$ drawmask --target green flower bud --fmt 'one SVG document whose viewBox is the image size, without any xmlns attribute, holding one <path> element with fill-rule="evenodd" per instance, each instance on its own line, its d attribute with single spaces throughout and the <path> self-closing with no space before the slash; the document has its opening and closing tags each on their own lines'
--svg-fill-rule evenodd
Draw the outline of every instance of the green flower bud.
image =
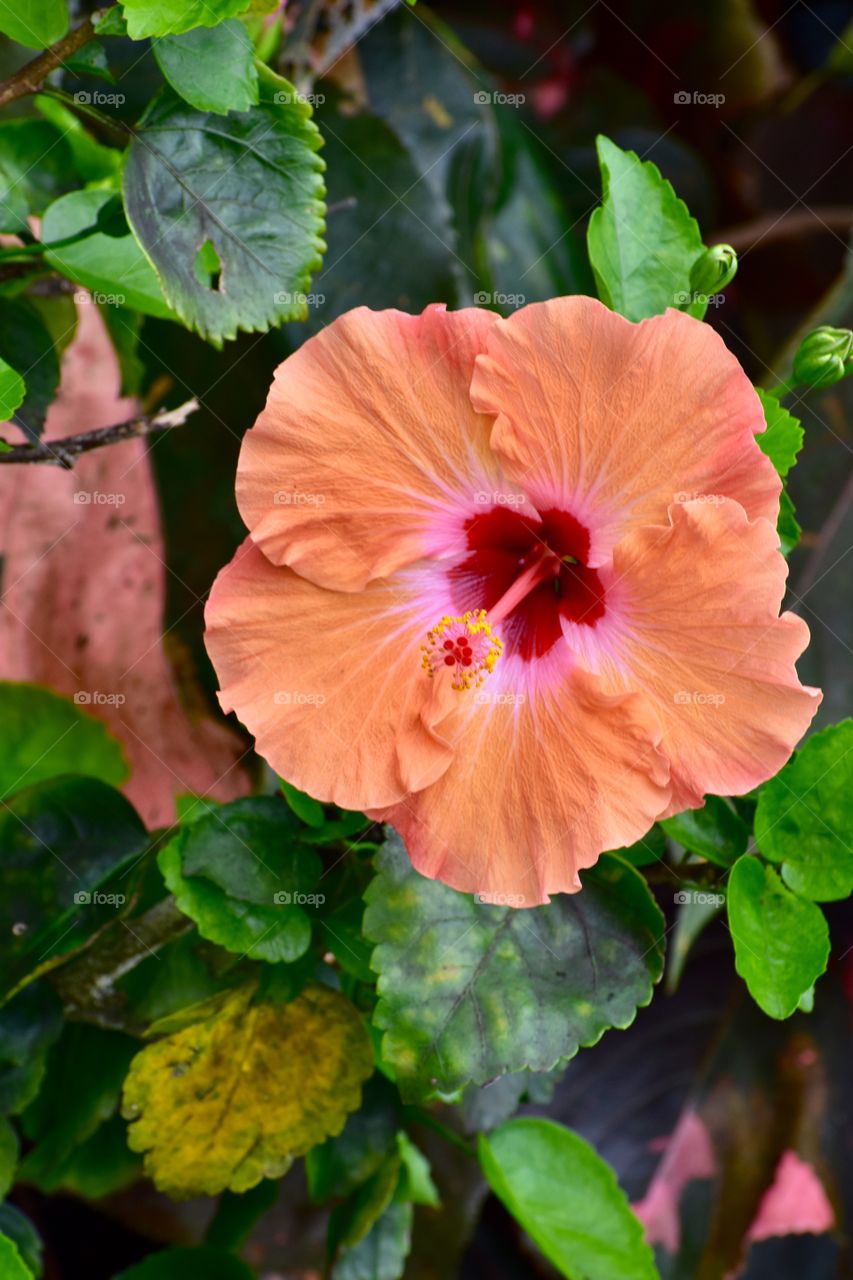
<svg viewBox="0 0 853 1280">
<path fill-rule="evenodd" d="M 738 266 L 737 256 L 732 246 L 720 244 L 705 250 L 693 265 L 690 275 L 690 287 L 694 295 L 710 296 L 719 292 L 729 284 L 736 274 Z"/>
<path fill-rule="evenodd" d="M 792 383 L 819 388 L 831 386 L 853 372 L 853 330 L 821 326 L 806 336 L 794 357 L 792 375 Z"/>
</svg>

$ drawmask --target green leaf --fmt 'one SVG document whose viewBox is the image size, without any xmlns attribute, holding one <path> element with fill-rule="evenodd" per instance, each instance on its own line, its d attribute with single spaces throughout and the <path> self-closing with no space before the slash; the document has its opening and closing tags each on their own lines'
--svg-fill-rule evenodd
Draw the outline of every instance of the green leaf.
<svg viewBox="0 0 853 1280">
<path fill-rule="evenodd" d="M 701 319 L 708 303 L 693 299 L 690 287 L 690 268 L 704 250 L 698 224 L 653 163 L 641 161 L 634 152 L 624 151 L 604 136 L 597 137 L 597 148 L 602 180 L 602 205 L 593 211 L 588 228 L 589 257 L 602 302 L 634 322 L 662 312 L 668 307 L 677 307 Z"/>
<path fill-rule="evenodd" d="M 734 941 L 736 969 L 747 985 L 754 999 L 769 1016 L 780 1020 L 790 1016 L 825 968 L 829 953 L 829 937 L 826 921 L 819 907 L 787 889 L 775 871 L 752 856 L 745 855 L 733 867 L 729 880 L 727 899 L 729 927 Z"/>
<path fill-rule="evenodd" d="M 282 793 L 287 803 L 296 816 L 306 825 L 317 828 L 322 827 L 325 822 L 325 812 L 322 804 L 310 796 L 294 787 L 283 779 L 279 779 L 279 785 Z"/>
<path fill-rule="evenodd" d="M 279 1185 L 277 1181 L 265 1178 L 254 1187 L 240 1194 L 227 1191 L 220 1196 L 216 1213 L 206 1233 L 205 1240 L 207 1245 L 236 1252 L 242 1251 L 259 1219 L 273 1207 L 278 1199 Z"/>
<path fill-rule="evenodd" d="M 37 440 L 42 430 L 48 408 L 54 400 L 59 381 L 59 358 L 54 339 L 39 313 L 28 302 L 0 299 L 0 357 L 25 379 L 27 392 L 24 401 L 14 415 L 14 420 L 31 440 Z"/>
<path fill-rule="evenodd" d="M 0 1272 L 5 1280 L 33 1280 L 33 1274 L 24 1262 L 15 1243 L 5 1235 L 0 1234 Z"/>
<path fill-rule="evenodd" d="M 254 797 L 233 802 L 199 817 L 161 850 L 158 859 L 162 873 L 181 910 L 195 921 L 201 935 L 233 952 L 274 963 L 295 961 L 307 951 L 312 933 L 311 915 L 324 897 L 313 891 L 323 869 L 317 853 L 299 843 L 300 825 L 282 800 L 272 797 Z"/>
<path fill-rule="evenodd" d="M 126 1122 L 118 1115 L 113 1115 L 70 1152 L 60 1167 L 50 1175 L 51 1184 L 59 1191 L 93 1200 L 98 1200 L 122 1190 L 139 1181 L 143 1172 L 142 1159 L 128 1148 Z"/>
<path fill-rule="evenodd" d="M 766 859 L 781 866 L 782 878 L 789 887 L 805 897 L 818 901 L 845 899 L 853 890 L 853 850 L 850 846 L 853 812 L 853 720 L 848 719 L 809 738 L 785 767 L 760 789 L 755 818 L 755 841 Z"/>
<path fill-rule="evenodd" d="M 18 1140 L 16 1132 L 12 1126 L 4 1117 L 0 1116 L 0 1199 L 5 1198 L 15 1179 L 15 1172 L 18 1160 Z"/>
<path fill-rule="evenodd" d="M 399 1122 L 399 1101 L 395 1090 L 381 1074 L 376 1073 L 365 1084 L 361 1109 L 349 1116 L 341 1133 L 311 1150 L 306 1157 L 305 1164 L 309 1193 L 312 1200 L 318 1203 L 347 1196 L 377 1171 L 393 1151 Z"/>
<path fill-rule="evenodd" d="M 130 891 L 122 872 L 146 850 L 148 836 L 135 810 L 122 794 L 96 778 L 68 776 L 46 780 L 18 792 L 0 808 L 0 856 L 5 888 L 0 904 L 0 948 L 4 982 L 27 979 L 56 966 L 63 957 L 116 918 Z"/>
<path fill-rule="evenodd" d="M 659 824 L 655 824 L 646 835 L 631 846 L 614 851 L 622 859 L 637 867 L 641 867 L 666 860 L 667 847 L 665 835 Z"/>
<path fill-rule="evenodd" d="M 763 453 L 768 457 L 781 477 L 786 477 L 790 469 L 795 463 L 803 442 L 804 432 L 799 420 L 782 405 L 776 396 L 760 388 L 756 388 L 765 416 L 766 430 L 756 436 L 756 440 Z"/>
<path fill-rule="evenodd" d="M 400 1193 L 403 1198 L 414 1204 L 419 1204 L 434 1208 L 440 1208 L 440 1197 L 431 1175 L 430 1162 L 403 1130 L 397 1134 L 397 1143 L 402 1163 Z"/>
<path fill-rule="evenodd" d="M 112 227 L 87 234 L 88 229 L 110 224 L 111 216 L 120 212 L 120 200 L 111 190 L 89 189 L 70 193 L 54 202 L 45 212 L 41 235 L 46 244 L 56 244 L 78 236 L 76 241 L 48 251 L 45 255 L 46 261 L 61 274 L 92 291 L 95 302 L 116 306 L 127 306 L 145 314 L 174 319 L 174 314 L 165 301 L 155 272 L 131 233 L 115 235 Z"/>
<path fill-rule="evenodd" d="M 14 233 L 29 232 L 28 215 L 41 213 L 49 202 L 73 186 L 73 160 L 71 148 L 62 131 L 50 121 L 28 118 L 8 120 L 0 123 L 0 231 Z"/>
<path fill-rule="evenodd" d="M 120 1099 L 122 1083 L 138 1046 L 136 1041 L 123 1033 L 83 1024 L 68 1024 L 61 1038 L 54 1046 L 48 1059 L 46 1075 L 39 1095 L 21 1117 L 26 1136 L 35 1144 L 27 1153 L 21 1167 L 21 1177 L 49 1193 L 66 1185 L 66 1175 L 76 1150 L 116 1113 Z M 68 1105 L 69 1089 L 73 1093 L 74 1107 Z"/>
<path fill-rule="evenodd" d="M 358 1187 L 348 1200 L 334 1208 L 330 1216 L 328 1231 L 328 1252 L 333 1255 L 340 1249 L 351 1249 L 364 1239 L 392 1201 L 400 1181 L 401 1167 L 400 1155 L 396 1148 L 374 1174 Z"/>
<path fill-rule="evenodd" d="M 39 49 L 44 48 L 60 40 L 67 30 L 69 23 L 68 6 L 66 0 L 0 0 L 0 32 L 26 47 Z"/>
<path fill-rule="evenodd" d="M 306 315 L 306 295 L 312 274 L 321 264 L 324 246 L 323 163 L 317 153 L 321 140 L 309 108 L 287 82 L 260 68 L 260 104 L 247 112 L 223 117 L 196 112 L 166 87 L 152 102 L 138 128 L 130 150 L 124 178 L 125 207 L 133 231 L 158 273 L 165 297 L 182 319 L 217 346 L 240 330 L 261 330 Z M 211 245 L 220 267 L 216 272 L 205 271 L 205 247 Z"/>
<path fill-rule="evenodd" d="M 37 94 L 33 102 L 41 114 L 53 124 L 67 142 L 72 154 L 75 168 L 80 177 L 88 182 L 106 180 L 112 184 L 120 173 L 123 161 L 123 152 L 100 142 L 91 134 L 77 116 L 61 102 L 44 94 Z"/>
<path fill-rule="evenodd" d="M 12 1240 L 17 1247 L 23 1261 L 34 1276 L 41 1276 L 43 1244 L 35 1228 L 28 1218 L 13 1204 L 7 1202 L 0 1205 L 0 1233 Z"/>
<path fill-rule="evenodd" d="M 120 746 L 101 723 L 82 711 L 74 702 L 37 685 L 5 681 L 0 683 L 0 721 L 4 725 L 0 747 L 0 798 L 7 797 L 23 787 L 67 773 L 85 774 L 118 785 L 126 779 L 128 771 Z"/>
<path fill-rule="evenodd" d="M 26 394 L 26 387 L 22 377 L 0 357 L 0 421 L 8 421 L 23 402 Z"/>
<path fill-rule="evenodd" d="M 651 1250 L 644 1239 L 642 1226 L 634 1216 L 611 1169 L 585 1140 L 557 1123 L 545 1119 L 524 1118 L 512 1120 L 478 1142 L 480 1164 L 493 1191 L 556 1268 L 568 1280 L 657 1280 L 658 1274 Z"/>
<path fill-rule="evenodd" d="M 114 1280 L 254 1280 L 254 1273 L 246 1264 L 234 1255 L 206 1245 L 202 1245 L 194 1248 L 176 1247 L 152 1253 L 141 1262 L 117 1274 Z"/>
<path fill-rule="evenodd" d="M 332 1270 L 332 1280 L 398 1280 L 403 1274 L 411 1245 L 413 1211 L 411 1203 L 394 1199 L 365 1237 L 354 1247 L 343 1252 Z"/>
<path fill-rule="evenodd" d="M 139 40 L 149 36 L 161 36 L 186 32 L 197 27 L 214 27 L 225 20 L 237 16 L 249 7 L 251 0 L 123 0 L 123 7 L 127 22 L 127 31 L 131 39 Z"/>
<path fill-rule="evenodd" d="M 795 517 L 795 509 L 787 491 L 783 489 L 780 495 L 780 509 L 777 524 L 777 531 L 780 541 L 781 553 L 786 557 L 794 550 L 799 543 L 802 531 Z"/>
<path fill-rule="evenodd" d="M 501 1074 L 523 1069 L 548 1070 L 583 1046 L 594 1044 L 609 1027 L 628 1027 L 638 1007 L 648 1003 L 662 967 L 662 917 L 641 875 L 618 858 L 606 854 L 595 868 L 584 873 L 584 888 L 580 894 L 559 896 L 548 905 L 530 910 L 487 906 L 436 881 L 421 877 L 412 867 L 398 838 L 393 837 L 377 856 L 378 873 L 366 893 L 365 934 L 378 945 L 372 958 L 381 998 L 373 1020 L 383 1031 L 382 1055 L 394 1068 L 405 1097 L 436 1089 L 449 1094 L 469 1082 L 484 1083 Z"/>
<path fill-rule="evenodd" d="M 62 1008 L 57 996 L 46 984 L 36 983 L 21 992 L 0 1009 L 0 1114 L 15 1114 L 23 1110 L 35 1097 L 43 1080 L 49 1049 L 62 1030 Z"/>
<path fill-rule="evenodd" d="M 718 866 L 730 867 L 746 849 L 749 841 L 749 832 L 747 826 L 728 803 L 721 796 L 706 796 L 703 808 L 687 810 L 670 818 L 661 821 L 660 825 L 668 836 L 681 844 L 689 851 L 705 858 Z"/>
<path fill-rule="evenodd" d="M 717 916 L 725 902 L 725 896 L 720 892 L 710 892 L 706 890 L 692 891 L 682 890 L 675 893 L 677 908 L 676 922 L 671 937 L 667 958 L 666 991 L 671 994 L 678 988 L 690 951 L 698 938 L 710 922 Z"/>
<path fill-rule="evenodd" d="M 240 20 L 228 20 L 213 28 L 198 27 L 181 35 L 168 35 L 154 42 L 153 52 L 165 77 L 180 96 L 197 110 L 223 114 L 233 111 L 246 111 L 259 101 L 258 74 L 255 66 L 253 46 L 246 26 Z"/>
</svg>

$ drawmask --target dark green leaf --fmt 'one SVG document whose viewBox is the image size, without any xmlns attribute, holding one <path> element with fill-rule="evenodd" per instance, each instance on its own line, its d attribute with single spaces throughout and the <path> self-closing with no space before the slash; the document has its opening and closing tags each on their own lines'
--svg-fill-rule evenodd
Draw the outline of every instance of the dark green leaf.
<svg viewBox="0 0 853 1280">
<path fill-rule="evenodd" d="M 114 1115 L 98 1127 L 93 1134 L 72 1150 L 50 1179 L 57 1190 L 92 1200 L 98 1200 L 122 1190 L 140 1180 L 143 1171 L 141 1158 L 129 1149 L 127 1141 L 127 1123 L 118 1115 Z"/>
<path fill-rule="evenodd" d="M 137 130 L 125 171 L 124 188 L 126 211 L 135 234 L 158 274 L 166 299 L 184 321 L 216 345 L 242 330 L 261 330 L 305 315 L 311 275 L 321 264 L 324 242 L 322 162 L 317 154 L 321 139 L 308 108 L 288 83 L 261 68 L 259 105 L 244 113 L 221 117 L 195 111 L 167 88 L 154 99 Z M 211 274 L 203 252 L 210 244 L 220 267 Z"/>
<path fill-rule="evenodd" d="M 197 110 L 224 114 L 233 111 L 246 111 L 259 101 L 258 76 L 254 60 L 253 46 L 246 26 L 240 20 L 228 20 L 215 27 L 198 27 L 181 35 L 168 35 L 153 42 L 153 52 L 165 77 L 180 96 Z"/>
<path fill-rule="evenodd" d="M 734 941 L 736 968 L 756 1001 L 767 1014 L 778 1020 L 790 1016 L 825 968 L 829 953 L 829 937 L 826 921 L 819 907 L 787 889 L 775 871 L 747 854 L 734 865 L 729 880 L 727 899 L 729 927 Z"/>
<path fill-rule="evenodd" d="M 119 1273 L 113 1280 L 254 1280 L 254 1274 L 247 1265 L 234 1255 L 203 1245 L 195 1248 L 176 1247 L 152 1253 L 141 1262 Z"/>
<path fill-rule="evenodd" d="M 309 913 L 315 912 L 324 895 L 314 892 L 322 868 L 318 855 L 298 841 L 302 828 L 284 802 L 273 797 L 255 797 L 233 802 L 203 815 L 185 829 L 159 853 L 159 863 L 168 886 L 175 895 L 180 908 L 196 922 L 201 935 L 239 954 L 272 962 L 297 960 L 307 949 L 312 935 Z"/>
<path fill-rule="evenodd" d="M 407 1257 L 410 1249 L 413 1214 L 412 1204 L 399 1200 L 394 1200 L 363 1239 L 353 1248 L 345 1250 L 335 1265 L 332 1274 L 332 1280 L 398 1280 L 403 1274 Z"/>
<path fill-rule="evenodd" d="M 121 874 L 146 848 L 148 837 L 138 815 L 122 794 L 95 778 L 66 775 L 20 790 L 0 808 L 0 860 L 6 889 L 0 902 L 0 942 L 4 980 L 11 983 L 53 965 L 102 927 L 114 921 L 128 894 L 128 884 Z"/>
<path fill-rule="evenodd" d="M 436 1089 L 448 1094 L 469 1082 L 484 1083 L 500 1074 L 524 1069 L 547 1070 L 598 1039 L 610 1027 L 627 1027 L 633 1020 L 637 1007 L 648 1003 L 662 967 L 662 917 L 641 875 L 621 860 L 608 854 L 585 875 L 582 893 L 560 896 L 546 906 L 529 910 L 488 906 L 415 872 L 395 836 L 378 855 L 378 874 L 366 894 L 365 934 L 378 945 L 373 958 L 381 998 L 373 1022 L 384 1031 L 382 1057 L 393 1066 L 405 1097 Z"/>
<path fill-rule="evenodd" d="M 21 1177 L 49 1193 L 63 1186 L 71 1155 L 117 1111 L 123 1081 L 139 1043 L 122 1033 L 83 1024 L 68 1024 L 61 1038 L 54 1046 L 48 1058 L 46 1075 L 39 1095 L 21 1117 L 26 1136 L 35 1144 L 28 1152 L 21 1168 Z M 74 1106 L 68 1106 L 69 1090 L 74 1097 Z"/>
<path fill-rule="evenodd" d="M 665 861 L 667 849 L 665 835 L 660 825 L 656 823 L 646 835 L 631 846 L 615 851 L 619 857 L 633 865 L 639 867 Z"/>
<path fill-rule="evenodd" d="M 795 462 L 803 442 L 804 431 L 799 421 L 783 406 L 776 397 L 760 388 L 756 388 L 764 412 L 766 423 L 765 431 L 757 435 L 756 439 L 763 453 L 769 458 L 780 476 L 784 478 Z"/>
<path fill-rule="evenodd" d="M 510 1121 L 479 1142 L 480 1162 L 491 1188 L 559 1272 L 570 1280 L 657 1280 L 658 1274 L 651 1250 L 611 1169 L 581 1137 L 560 1125 L 544 1119 L 523 1118 Z"/>
<path fill-rule="evenodd" d="M 216 1213 L 206 1233 L 205 1241 L 207 1245 L 236 1252 L 242 1250 L 259 1219 L 272 1208 L 278 1198 L 279 1184 L 276 1180 L 266 1178 L 242 1194 L 227 1191 L 220 1195 Z"/>
<path fill-rule="evenodd" d="M 0 123 L 0 231 L 16 233 L 29 230 L 28 215 L 40 213 L 50 202 L 73 185 L 72 152 L 63 134 L 52 122 L 30 118 L 8 120 Z"/>
<path fill-rule="evenodd" d="M 4 1117 L 0 1116 L 0 1199 L 5 1198 L 15 1179 L 15 1172 L 18 1160 L 18 1139 L 15 1129 Z"/>
<path fill-rule="evenodd" d="M 805 897 L 818 901 L 845 899 L 853 890 L 853 850 L 850 846 L 850 834 L 853 829 L 853 720 L 847 720 L 810 737 L 786 766 L 760 790 L 755 819 L 755 839 L 762 853 L 768 860 L 781 865 L 781 875 L 788 886 Z"/>
<path fill-rule="evenodd" d="M 362 1108 L 349 1116 L 341 1133 L 311 1150 L 304 1159 L 310 1197 L 318 1203 L 348 1195 L 375 1173 L 393 1151 L 399 1122 L 399 1101 L 395 1090 L 381 1074 L 377 1073 L 364 1085 Z"/>
<path fill-rule="evenodd" d="M 401 1171 L 401 1157 L 395 1146 L 391 1154 L 367 1180 L 342 1204 L 335 1207 L 330 1215 L 328 1233 L 328 1247 L 330 1254 L 334 1255 L 341 1249 L 350 1250 L 363 1240 L 390 1204 L 399 1184 Z"/>
<path fill-rule="evenodd" d="M 123 0 L 128 33 L 134 41 L 149 36 L 160 36 L 183 33 L 197 27 L 213 27 L 225 20 L 234 17 L 247 9 L 252 0 Z"/>
<path fill-rule="evenodd" d="M 14 416 L 14 421 L 32 441 L 41 435 L 47 411 L 55 396 L 59 381 L 59 359 L 53 337 L 35 309 L 26 302 L 0 299 L 0 356 L 25 380 L 27 391 L 26 397 Z"/>
<path fill-rule="evenodd" d="M 440 1197 L 431 1175 L 430 1162 L 403 1130 L 397 1134 L 397 1144 L 402 1163 L 400 1187 L 399 1191 L 400 1197 L 412 1203 L 435 1208 L 440 1207 Z"/>
<path fill-rule="evenodd" d="M 115 79 L 110 70 L 104 45 L 97 40 L 91 40 L 64 61 L 64 66 L 67 71 L 79 76 L 83 75 L 98 78 L 110 83 L 115 83 Z"/>
<path fill-rule="evenodd" d="M 25 47 L 40 49 L 52 44 L 61 39 L 69 26 L 68 0 L 4 0 L 0 7 L 0 31 Z"/>
<path fill-rule="evenodd" d="M 60 1034 L 62 1027 L 62 1010 L 59 1000 L 45 983 L 36 983 L 21 992 L 0 1009 L 0 1114 L 15 1114 L 25 1108 L 33 1099 L 41 1086 L 50 1047 Z"/>
<path fill-rule="evenodd" d="M 150 315 L 175 318 L 164 299 L 156 274 L 131 233 L 115 235 L 96 229 L 92 234 L 82 234 L 105 220 L 111 207 L 117 204 L 117 197 L 108 190 L 90 189 L 70 193 L 53 203 L 46 211 L 41 233 L 46 244 L 57 244 L 76 237 L 76 241 L 48 251 L 45 258 L 55 270 L 91 290 L 96 302 L 112 306 L 126 306 Z"/>
<path fill-rule="evenodd" d="M 308 826 L 319 828 L 323 826 L 325 821 L 325 812 L 322 804 L 305 793 L 300 791 L 283 779 L 279 779 L 279 785 L 286 802 L 297 817 Z"/>
<path fill-rule="evenodd" d="M 749 832 L 745 824 L 730 805 L 719 796 L 707 796 L 703 808 L 687 810 L 659 823 L 669 837 L 683 845 L 688 851 L 697 854 L 722 867 L 730 867 L 747 848 Z"/>
<path fill-rule="evenodd" d="M 701 319 L 708 302 L 693 297 L 690 288 L 690 271 L 696 259 L 705 251 L 697 223 L 653 163 L 641 161 L 634 152 L 622 150 L 607 138 L 599 135 L 597 147 L 602 179 L 602 205 L 591 214 L 588 231 L 589 257 L 602 301 L 634 322 L 662 312 L 668 307 L 677 307 Z"/>
</svg>

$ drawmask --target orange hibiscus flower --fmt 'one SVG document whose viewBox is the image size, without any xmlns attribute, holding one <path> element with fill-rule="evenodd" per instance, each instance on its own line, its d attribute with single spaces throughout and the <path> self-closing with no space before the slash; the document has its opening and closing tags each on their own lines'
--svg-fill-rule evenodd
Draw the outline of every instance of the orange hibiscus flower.
<svg viewBox="0 0 853 1280">
<path fill-rule="evenodd" d="M 779 610 L 787 572 L 775 532 L 781 481 L 754 439 L 765 423 L 758 399 L 735 359 L 711 328 L 676 311 L 634 325 L 587 297 L 570 297 L 528 306 L 504 320 L 484 310 L 429 307 L 421 316 L 358 309 L 341 317 L 281 364 L 261 418 L 243 441 L 236 496 L 250 535 L 214 584 L 207 609 L 207 645 L 221 683 L 220 701 L 254 733 L 258 750 L 281 776 L 314 796 L 394 824 L 420 872 L 486 898 L 533 905 L 580 886 L 579 872 L 601 853 L 640 839 L 656 819 L 701 803 L 704 793 L 743 794 L 781 768 L 816 711 L 820 692 L 800 686 L 793 663 L 809 639 L 804 622 Z"/>
</svg>

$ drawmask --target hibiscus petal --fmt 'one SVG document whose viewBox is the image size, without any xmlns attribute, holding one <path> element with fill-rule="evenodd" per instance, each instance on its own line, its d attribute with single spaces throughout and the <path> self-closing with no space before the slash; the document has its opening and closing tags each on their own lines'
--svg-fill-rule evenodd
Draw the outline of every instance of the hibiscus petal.
<svg viewBox="0 0 853 1280">
<path fill-rule="evenodd" d="M 505 459 L 507 471 L 536 506 L 559 506 L 581 520 L 592 532 L 592 564 L 598 564 L 629 527 L 665 523 L 669 504 L 703 495 L 722 495 L 740 502 L 752 519 L 763 516 L 775 524 L 781 481 L 753 437 L 765 427 L 761 404 L 737 361 L 711 327 L 673 310 L 634 325 L 591 298 L 574 296 L 529 305 L 491 327 L 486 354 L 477 357 L 471 392 L 475 409 L 497 415 L 491 446 Z"/>
<path fill-rule="evenodd" d="M 374 583 L 362 593 L 339 593 L 318 588 L 288 568 L 273 566 L 248 538 L 214 583 L 206 610 L 206 644 L 220 680 L 220 701 L 225 711 L 234 710 L 255 738 L 257 750 L 282 777 L 319 799 L 353 809 L 389 804 L 434 780 L 448 765 L 453 751 L 431 728 L 448 711 L 444 699 L 451 695 L 442 682 L 428 680 L 422 668 L 420 647 L 426 630 L 414 591 L 396 583 Z"/>
<path fill-rule="evenodd" d="M 668 766 L 656 747 L 660 734 L 652 709 L 641 696 L 606 697 L 595 680 L 563 659 L 561 671 L 544 686 L 520 700 L 504 693 L 474 695 L 473 704 L 456 711 L 439 727 L 453 742 L 457 754 L 450 769 L 430 786 L 389 809 L 369 812 L 373 819 L 390 822 L 399 830 L 415 868 L 428 877 L 440 879 L 458 890 L 480 893 L 488 900 L 529 907 L 547 901 L 550 893 L 580 890 L 579 870 L 592 865 L 602 851 L 629 845 L 646 833 L 669 799 Z"/>
<path fill-rule="evenodd" d="M 238 470 L 237 493 L 239 508 L 256 544 L 274 564 L 287 564 L 320 586 L 354 591 L 422 556 L 452 547 L 461 534 L 460 504 L 466 515 L 476 509 L 477 493 L 497 488 L 497 465 L 487 445 L 492 421 L 474 412 L 468 394 L 475 356 L 485 348 L 485 336 L 498 317 L 477 307 L 450 313 L 435 305 L 417 317 L 393 310 L 373 312 L 363 307 L 342 315 L 279 366 L 264 412 L 244 439 Z"/>
<path fill-rule="evenodd" d="M 640 688 L 653 699 L 664 729 L 662 748 L 672 761 L 673 787 L 672 812 L 701 804 L 704 793 L 742 795 L 780 770 L 808 726 L 822 698 L 819 690 L 800 686 L 794 663 L 810 639 L 807 624 L 790 613 L 778 616 L 787 573 L 774 527 L 764 520 L 749 523 L 742 508 L 732 501 L 694 502 L 671 508 L 671 526 L 635 530 L 615 549 L 613 567 L 616 583 L 610 595 L 620 622 L 611 646 L 618 656 L 609 671 L 608 686 Z"/>
</svg>

